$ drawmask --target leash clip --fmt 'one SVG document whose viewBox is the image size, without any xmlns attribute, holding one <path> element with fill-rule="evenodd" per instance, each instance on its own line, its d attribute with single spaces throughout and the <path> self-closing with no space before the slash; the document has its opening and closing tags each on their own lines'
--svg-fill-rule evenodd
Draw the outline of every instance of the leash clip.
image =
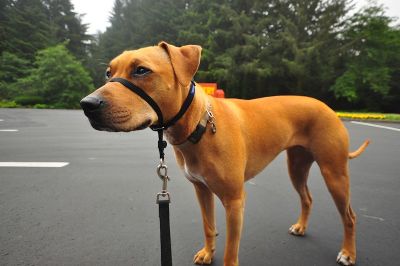
<svg viewBox="0 0 400 266">
<path fill-rule="evenodd" d="M 167 184 L 170 179 L 167 172 L 168 168 L 163 159 L 160 159 L 160 163 L 157 167 L 157 173 L 159 177 L 163 182 L 162 188 L 161 192 L 157 193 L 156 202 L 158 205 L 160 201 L 168 202 L 169 204 L 170 200 L 170 195 L 168 191 L 167 190 Z"/>
</svg>

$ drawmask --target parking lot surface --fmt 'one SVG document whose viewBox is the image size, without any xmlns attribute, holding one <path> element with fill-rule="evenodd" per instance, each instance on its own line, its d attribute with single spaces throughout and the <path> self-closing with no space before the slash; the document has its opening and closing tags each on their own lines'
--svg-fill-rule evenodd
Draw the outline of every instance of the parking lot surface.
<svg viewBox="0 0 400 266">
<path fill-rule="evenodd" d="M 0 109 L 0 265 L 160 265 L 158 209 L 154 199 L 161 188 L 161 182 L 154 171 L 158 162 L 156 134 L 150 130 L 128 133 L 116 133 L 98 132 L 91 128 L 82 111 L 9 109 Z M 287 173 L 286 155 L 283 153 L 261 173 L 246 184 L 247 198 L 243 231 L 240 249 L 240 263 L 245 266 L 272 265 L 336 265 L 335 259 L 342 240 L 342 225 L 338 214 L 317 167 L 313 166 L 310 174 L 309 185 L 314 201 L 309 227 L 305 237 L 294 237 L 287 233 L 289 226 L 296 221 L 300 208 L 298 197 L 291 184 Z M 385 127 L 374 127 L 345 121 L 350 134 L 352 151 L 368 137 L 372 142 L 365 153 L 350 162 L 352 205 L 357 214 L 357 242 L 358 252 L 357 265 L 399 265 L 400 225 L 400 132 L 389 128 L 400 129 L 400 124 L 374 123 Z M 177 167 L 170 145 L 166 155 L 171 181 L 169 185 L 172 201 L 170 208 L 172 248 L 174 265 L 192 265 L 192 258 L 198 249 L 202 248 L 203 236 L 200 212 L 191 183 L 187 181 Z M 217 199 L 217 225 L 219 232 L 216 254 L 213 265 L 222 265 L 225 235 L 225 216 L 221 205 Z M 6 166 L 10 163 L 52 163 L 45 167 L 20 165 Z M 53 163 L 65 163 L 56 167 Z"/>
</svg>

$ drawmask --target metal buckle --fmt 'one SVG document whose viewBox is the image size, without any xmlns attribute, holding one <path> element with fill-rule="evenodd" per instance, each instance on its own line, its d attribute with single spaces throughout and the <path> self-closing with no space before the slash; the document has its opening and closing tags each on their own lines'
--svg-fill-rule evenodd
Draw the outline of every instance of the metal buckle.
<svg viewBox="0 0 400 266">
<path fill-rule="evenodd" d="M 157 192 L 156 203 L 159 204 L 161 200 L 162 201 L 165 201 L 169 203 L 170 201 L 170 196 L 169 192 L 165 192 L 167 191 L 163 192 L 163 191 L 158 193 Z"/>
</svg>

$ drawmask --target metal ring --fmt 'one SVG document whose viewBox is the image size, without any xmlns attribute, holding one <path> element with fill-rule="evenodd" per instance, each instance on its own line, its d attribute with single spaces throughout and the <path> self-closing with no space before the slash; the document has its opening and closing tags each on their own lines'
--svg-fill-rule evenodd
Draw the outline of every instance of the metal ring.
<svg viewBox="0 0 400 266">
<path fill-rule="evenodd" d="M 159 177 L 159 178 L 164 179 L 168 176 L 167 173 L 168 168 L 167 165 L 163 164 L 159 164 L 157 168 L 157 173 Z M 164 173 L 161 172 L 164 171 Z"/>
</svg>

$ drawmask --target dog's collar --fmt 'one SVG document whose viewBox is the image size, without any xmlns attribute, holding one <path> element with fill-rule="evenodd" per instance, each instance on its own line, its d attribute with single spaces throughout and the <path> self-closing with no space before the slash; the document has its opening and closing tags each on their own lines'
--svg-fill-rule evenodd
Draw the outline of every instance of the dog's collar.
<svg viewBox="0 0 400 266">
<path fill-rule="evenodd" d="M 166 130 L 168 128 L 174 125 L 185 113 L 188 109 L 192 102 L 195 94 L 195 90 L 196 86 L 194 81 L 191 81 L 189 92 L 179 111 L 171 120 L 164 124 L 164 118 L 161 110 L 157 103 L 143 90 L 129 81 L 123 78 L 115 77 L 108 81 L 111 82 L 118 82 L 135 93 L 148 103 L 156 113 L 158 118 L 158 125 L 153 125 L 149 127 L 154 131 Z"/>
<path fill-rule="evenodd" d="M 211 125 L 211 129 L 214 134 L 216 133 L 216 127 L 213 113 L 211 104 L 207 104 L 206 110 L 203 115 L 196 127 L 194 131 L 192 132 L 184 143 L 178 145 L 182 145 L 189 142 L 193 144 L 197 144 L 199 142 L 206 131 L 207 125 L 209 122 Z"/>
</svg>

